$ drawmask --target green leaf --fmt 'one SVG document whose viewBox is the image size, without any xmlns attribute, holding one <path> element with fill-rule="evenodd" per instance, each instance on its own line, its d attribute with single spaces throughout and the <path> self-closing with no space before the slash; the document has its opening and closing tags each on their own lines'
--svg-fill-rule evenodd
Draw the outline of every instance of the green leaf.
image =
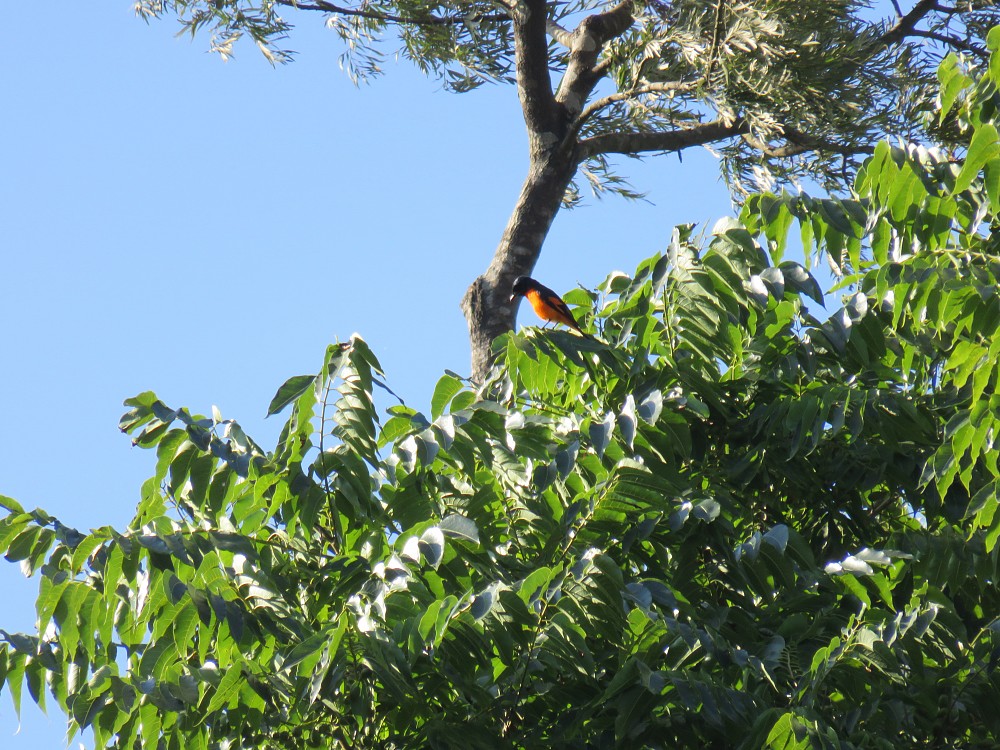
<svg viewBox="0 0 1000 750">
<path fill-rule="evenodd" d="M 462 381 L 451 375 L 446 374 L 437 381 L 431 401 L 431 409 L 432 419 L 436 419 L 442 415 L 448 405 L 452 400 L 464 387 Z"/>
<path fill-rule="evenodd" d="M 479 545 L 479 531 L 474 521 L 461 515 L 453 514 L 442 519 L 439 525 L 440 530 L 447 536 L 461 539 L 476 545 Z"/>
<path fill-rule="evenodd" d="M 13 538 L 4 557 L 10 562 L 18 562 L 28 558 L 39 537 L 43 530 L 41 527 L 30 525 L 20 532 Z"/>
<path fill-rule="evenodd" d="M 822 306 L 824 302 L 822 290 L 815 278 L 801 265 L 792 261 L 785 261 L 778 266 L 783 275 L 784 280 L 789 289 L 797 293 L 805 294 Z"/>
<path fill-rule="evenodd" d="M 625 403 L 621 411 L 618 415 L 617 422 L 619 429 L 626 444 L 631 450 L 635 438 L 637 422 L 635 401 L 632 394 L 628 394 L 625 399 Z"/>
<path fill-rule="evenodd" d="M 657 421 L 662 411 L 663 401 L 663 396 L 660 390 L 654 390 L 647 395 L 639 404 L 637 408 L 637 413 L 639 417 L 649 424 L 654 425 Z"/>
<path fill-rule="evenodd" d="M 991 52 L 989 66 L 989 75 L 993 82 L 994 86 L 1000 87 L 1000 30 L 1000 26 L 994 26 L 988 33 L 986 39 L 988 48 Z"/>
<path fill-rule="evenodd" d="M 172 632 L 174 644 L 178 653 L 183 657 L 190 652 L 193 642 L 194 635 L 199 621 L 197 609 L 193 606 L 188 605 L 181 608 L 174 619 Z"/>
<path fill-rule="evenodd" d="M 806 727 L 794 712 L 785 712 L 774 724 L 766 739 L 766 747 L 775 750 L 810 750 L 813 746 Z"/>
<path fill-rule="evenodd" d="M 838 200 L 821 200 L 819 203 L 820 212 L 833 228 L 842 234 L 848 237 L 859 237 L 861 233 L 861 227 L 855 226 L 842 202 Z"/>
<path fill-rule="evenodd" d="M 227 705 L 239 689 L 245 678 L 244 677 L 241 665 L 237 664 L 231 666 L 225 671 L 219 684 L 211 698 L 206 713 L 211 714 L 223 707 Z"/>
<path fill-rule="evenodd" d="M 959 68 L 958 57 L 954 52 L 950 52 L 942 61 L 938 68 L 938 78 L 941 85 L 939 97 L 940 101 L 939 124 L 943 123 L 955 104 L 960 92 L 972 82 Z"/>
<path fill-rule="evenodd" d="M 1000 214 L 1000 158 L 994 158 L 986 162 L 984 166 L 984 183 L 990 203 L 990 209 L 994 215 Z"/>
<path fill-rule="evenodd" d="M 615 423 L 615 413 L 609 410 L 601 422 L 592 422 L 589 429 L 589 436 L 593 447 L 598 456 L 602 457 L 610 441 Z"/>
<path fill-rule="evenodd" d="M 445 546 L 444 535 L 442 531 L 439 527 L 435 526 L 424 531 L 419 540 L 419 548 L 424 558 L 431 567 L 436 569 L 443 559 Z"/>
<path fill-rule="evenodd" d="M 957 193 L 966 190 L 986 164 L 1000 155 L 1000 136 L 995 125 L 988 123 L 976 129 L 971 142 L 962 168 L 955 181 L 954 192 Z"/>
<path fill-rule="evenodd" d="M 292 670 L 305 660 L 313 656 L 326 647 L 330 639 L 330 634 L 329 629 L 325 629 L 315 633 L 303 641 L 297 644 L 288 654 L 282 663 L 282 669 L 289 673 Z M 220 683 L 220 691 L 222 686 Z"/>
<path fill-rule="evenodd" d="M 4 495 L 0 495 L 0 507 L 12 514 L 19 514 L 24 513 L 24 509 L 13 499 Z"/>
<path fill-rule="evenodd" d="M 79 543 L 73 553 L 72 562 L 72 567 L 73 571 L 77 572 L 82 570 L 85 564 L 97 549 L 106 543 L 110 538 L 107 534 L 99 532 L 94 532 Z"/>
<path fill-rule="evenodd" d="M 522 601 L 527 605 L 531 605 L 540 598 L 552 577 L 552 572 L 549 568 L 541 567 L 536 569 L 522 581 L 518 587 L 518 594 Z"/>
<path fill-rule="evenodd" d="M 451 405 L 451 411 L 453 414 L 469 407 L 475 402 L 477 397 L 474 391 L 469 390 L 458 392 L 458 394 L 453 398 Z"/>
<path fill-rule="evenodd" d="M 316 375 L 301 375 L 291 377 L 279 388 L 269 404 L 266 416 L 270 416 L 278 413 L 310 389 L 314 387 L 317 380 Z"/>
</svg>

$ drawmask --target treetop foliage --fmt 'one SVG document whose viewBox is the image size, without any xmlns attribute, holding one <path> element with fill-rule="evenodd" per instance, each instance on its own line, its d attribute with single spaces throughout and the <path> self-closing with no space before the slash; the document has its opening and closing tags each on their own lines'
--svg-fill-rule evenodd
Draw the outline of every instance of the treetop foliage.
<svg viewBox="0 0 1000 750">
<path fill-rule="evenodd" d="M 887 133 L 915 141 L 925 139 L 933 105 L 935 68 L 949 50 L 985 61 L 989 52 L 982 43 L 990 26 L 1000 23 L 1000 12 L 990 0 L 963 0 L 953 5 L 921 0 L 909 7 L 866 0 L 679 0 L 611 3 L 595 0 L 532 3 L 524 1 L 427 3 L 416 0 L 371 0 L 357 5 L 284 0 L 136 0 L 136 13 L 147 19 L 174 15 L 189 33 L 209 32 L 212 49 L 229 58 L 239 38 L 249 37 L 272 62 L 289 62 L 293 53 L 284 47 L 293 25 L 282 13 L 318 11 L 343 43 L 342 66 L 355 81 L 381 76 L 386 59 L 399 54 L 455 92 L 468 91 L 488 82 L 516 83 L 516 49 L 528 43 L 518 38 L 515 25 L 540 10 L 545 13 L 548 43 L 544 63 L 564 93 L 578 84 L 581 76 L 573 68 L 577 36 L 597 30 L 595 63 L 584 75 L 602 81 L 595 90 L 581 90 L 569 133 L 582 139 L 618 133 L 619 138 L 585 147 L 586 178 L 595 189 L 636 195 L 608 169 L 609 153 L 643 154 L 673 147 L 643 140 L 642 134 L 675 132 L 707 120 L 746 124 L 739 138 L 716 138 L 724 175 L 738 194 L 809 175 L 831 188 L 844 186 L 874 142 Z M 525 67 L 539 64 L 524 50 Z"/>
<path fill-rule="evenodd" d="M 968 142 L 966 157 L 955 162 L 938 149 L 881 143 L 863 166 L 849 200 L 761 193 L 703 235 L 679 226 L 665 252 L 565 297 L 600 340 L 532 328 L 498 338 L 499 364 L 478 392 L 450 373 L 437 383 L 427 415 L 401 403 L 379 418 L 373 393 L 385 385 L 378 361 L 360 336 L 328 348 L 317 373 L 293 377 L 279 388 L 267 412 L 289 414 L 277 444 L 265 451 L 232 420 L 170 407 L 148 392 L 129 399 L 120 427 L 158 459 L 129 528 L 70 529 L 44 512 L 1 497 L 0 551 L 39 580 L 37 633 L 0 633 L 0 680 L 19 711 L 25 685 L 32 700 L 67 712 L 71 734 L 89 728 L 101 748 L 675 747 L 808 748 L 995 747 L 1000 736 L 1000 658 L 998 396 L 1000 255 L 994 230 L 1000 213 L 999 31 L 993 31 L 989 67 L 949 57 L 940 68 L 942 108 L 936 117 Z M 827 317 L 812 268 L 826 257 L 840 270 L 842 305 Z M 783 256 L 795 226 L 808 248 L 804 266 Z"/>
</svg>

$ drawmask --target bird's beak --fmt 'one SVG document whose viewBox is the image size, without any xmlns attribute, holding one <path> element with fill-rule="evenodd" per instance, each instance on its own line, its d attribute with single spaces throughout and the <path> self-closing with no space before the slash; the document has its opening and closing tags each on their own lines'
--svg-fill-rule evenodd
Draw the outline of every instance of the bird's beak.
<svg viewBox="0 0 1000 750">
<path fill-rule="evenodd" d="M 512 304 L 519 295 L 515 294 L 512 294 L 509 299 L 508 302 Z"/>
</svg>

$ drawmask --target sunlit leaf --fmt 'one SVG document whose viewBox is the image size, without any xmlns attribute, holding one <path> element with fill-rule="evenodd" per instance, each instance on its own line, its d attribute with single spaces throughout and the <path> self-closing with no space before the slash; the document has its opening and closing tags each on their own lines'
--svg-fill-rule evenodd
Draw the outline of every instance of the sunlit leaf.
<svg viewBox="0 0 1000 750">
<path fill-rule="evenodd" d="M 316 375 L 299 375 L 288 379 L 277 391 L 269 404 L 266 417 L 278 413 L 308 390 L 313 387 L 316 381 Z"/>
</svg>

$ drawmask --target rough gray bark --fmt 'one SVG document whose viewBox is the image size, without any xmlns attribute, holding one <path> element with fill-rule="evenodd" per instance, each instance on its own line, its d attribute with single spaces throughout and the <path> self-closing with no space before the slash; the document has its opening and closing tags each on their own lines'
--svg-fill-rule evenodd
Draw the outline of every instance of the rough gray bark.
<svg viewBox="0 0 1000 750">
<path fill-rule="evenodd" d="M 519 198 L 488 269 L 471 284 L 461 303 L 469 326 L 473 379 L 481 383 L 492 362 L 491 345 L 496 337 L 514 328 L 517 304 L 509 302 L 514 279 L 520 275 L 529 275 L 538 259 L 543 242 L 577 166 L 575 159 L 555 157 L 532 162 Z"/>
</svg>

